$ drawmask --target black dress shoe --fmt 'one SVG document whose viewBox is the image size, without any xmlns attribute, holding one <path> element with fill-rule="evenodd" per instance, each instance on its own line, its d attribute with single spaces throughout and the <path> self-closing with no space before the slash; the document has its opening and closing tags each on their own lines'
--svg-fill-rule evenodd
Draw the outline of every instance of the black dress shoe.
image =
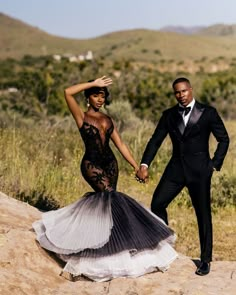
<svg viewBox="0 0 236 295">
<path fill-rule="evenodd" d="M 207 275 L 210 271 L 210 263 L 206 262 L 201 262 L 200 266 L 198 268 L 195 273 L 198 275 L 203 276 L 203 275 Z"/>
</svg>

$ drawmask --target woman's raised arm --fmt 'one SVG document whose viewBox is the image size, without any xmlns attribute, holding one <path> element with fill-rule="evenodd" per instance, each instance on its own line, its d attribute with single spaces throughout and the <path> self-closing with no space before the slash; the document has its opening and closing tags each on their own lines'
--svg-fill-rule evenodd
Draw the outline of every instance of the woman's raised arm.
<svg viewBox="0 0 236 295">
<path fill-rule="evenodd" d="M 80 83 L 69 87 L 64 90 L 64 93 L 67 104 L 69 109 L 75 120 L 77 125 L 80 128 L 82 126 L 84 117 L 84 113 L 83 111 L 77 102 L 74 97 L 74 95 L 83 91 L 91 87 L 93 87 L 93 82 L 87 82 L 85 83 Z"/>
</svg>

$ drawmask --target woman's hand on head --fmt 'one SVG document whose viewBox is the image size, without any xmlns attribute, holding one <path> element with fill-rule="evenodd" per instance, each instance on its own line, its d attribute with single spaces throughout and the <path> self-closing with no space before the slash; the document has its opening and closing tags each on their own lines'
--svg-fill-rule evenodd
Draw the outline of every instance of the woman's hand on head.
<svg viewBox="0 0 236 295">
<path fill-rule="evenodd" d="M 112 79 L 108 77 L 104 76 L 103 76 L 99 78 L 98 78 L 94 81 L 94 85 L 95 83 L 97 87 L 106 87 L 112 84 Z"/>
</svg>

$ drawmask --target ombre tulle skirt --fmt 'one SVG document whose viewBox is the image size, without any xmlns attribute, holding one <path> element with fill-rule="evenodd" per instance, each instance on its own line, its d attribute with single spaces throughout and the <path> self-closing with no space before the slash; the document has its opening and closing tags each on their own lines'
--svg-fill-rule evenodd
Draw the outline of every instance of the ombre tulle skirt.
<svg viewBox="0 0 236 295">
<path fill-rule="evenodd" d="M 66 263 L 62 273 L 69 273 L 73 279 L 82 275 L 94 281 L 106 281 L 118 277 L 137 277 L 155 271 L 165 271 L 176 258 L 177 254 L 173 247 L 175 236 L 174 232 L 159 218 L 146 208 L 127 195 L 117 191 L 110 192 L 93 192 L 85 194 L 81 199 L 63 208 L 53 211 L 47 212 L 42 214 L 42 219 L 33 223 L 33 227 L 37 235 L 37 239 L 41 246 L 46 249 L 55 253 Z"/>
</svg>

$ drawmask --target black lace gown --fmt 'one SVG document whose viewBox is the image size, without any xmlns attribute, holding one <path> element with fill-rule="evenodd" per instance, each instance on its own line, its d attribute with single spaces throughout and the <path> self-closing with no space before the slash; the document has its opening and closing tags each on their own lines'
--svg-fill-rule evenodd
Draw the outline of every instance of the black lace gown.
<svg viewBox="0 0 236 295">
<path fill-rule="evenodd" d="M 42 247 L 57 254 L 66 264 L 62 272 L 71 274 L 74 278 L 78 276 L 83 275 L 95 281 L 104 281 L 119 277 L 135 277 L 158 270 L 162 271 L 166 270 L 177 255 L 172 246 L 175 239 L 174 232 L 159 218 L 146 208 L 127 195 L 116 190 L 118 175 L 118 168 L 117 161 L 109 145 L 109 140 L 114 128 L 112 120 L 106 116 L 100 125 L 85 114 L 84 122 L 80 130 L 81 135 L 85 145 L 85 153 L 81 163 L 81 170 L 84 178 L 95 191 L 87 193 L 77 201 L 63 208 L 42 214 L 42 219 L 33 223 L 33 227 L 37 235 L 37 239 Z"/>
</svg>

